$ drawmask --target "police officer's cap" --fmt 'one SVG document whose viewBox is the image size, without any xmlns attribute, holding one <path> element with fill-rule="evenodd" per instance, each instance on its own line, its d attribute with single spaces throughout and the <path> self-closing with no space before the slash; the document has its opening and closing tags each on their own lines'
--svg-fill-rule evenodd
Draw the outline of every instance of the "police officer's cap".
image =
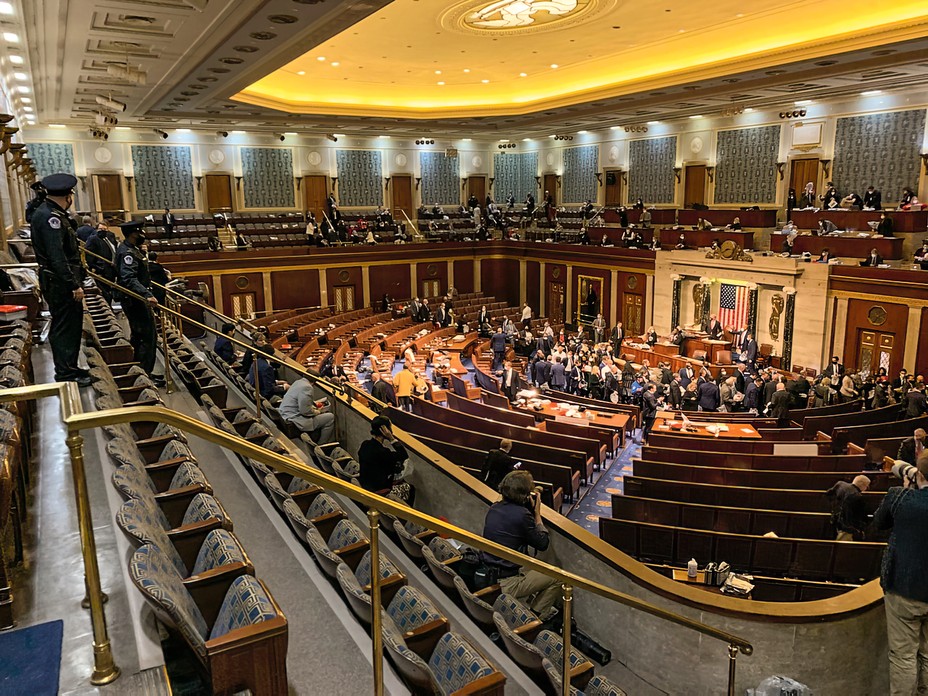
<svg viewBox="0 0 928 696">
<path fill-rule="evenodd" d="M 50 196 L 64 196 L 72 193 L 78 182 L 77 178 L 71 174 L 63 173 L 57 173 L 48 176 L 42 179 L 41 183 L 45 188 Z"/>
<path fill-rule="evenodd" d="M 133 221 L 125 223 L 119 225 L 119 226 L 125 238 L 134 233 L 144 233 L 143 222 Z"/>
<path fill-rule="evenodd" d="M 41 181 L 37 181 L 33 183 L 32 183 L 30 187 L 33 191 L 42 191 L 46 189 Z"/>
</svg>

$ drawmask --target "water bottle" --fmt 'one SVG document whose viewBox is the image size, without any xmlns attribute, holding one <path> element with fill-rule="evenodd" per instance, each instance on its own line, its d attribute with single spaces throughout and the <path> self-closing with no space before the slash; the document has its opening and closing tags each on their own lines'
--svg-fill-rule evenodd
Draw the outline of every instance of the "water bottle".
<svg viewBox="0 0 928 696">
<path fill-rule="evenodd" d="M 687 565 L 687 574 L 689 579 L 695 579 L 697 576 L 698 565 L 695 559 L 691 558 Z"/>
</svg>

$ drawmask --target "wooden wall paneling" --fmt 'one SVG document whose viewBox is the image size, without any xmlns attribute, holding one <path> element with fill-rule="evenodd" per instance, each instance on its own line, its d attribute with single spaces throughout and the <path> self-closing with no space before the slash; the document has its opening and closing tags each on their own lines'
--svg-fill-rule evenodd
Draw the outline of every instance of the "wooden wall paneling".
<svg viewBox="0 0 928 696">
<path fill-rule="evenodd" d="M 457 290 L 461 293 L 469 293 L 474 292 L 474 272 L 473 270 L 474 264 L 473 260 L 456 260 L 453 262 L 454 284 Z"/>
<path fill-rule="evenodd" d="M 493 258 L 481 260 L 481 285 L 483 292 L 487 295 L 495 296 L 498 301 L 505 301 L 512 306 L 516 306 L 520 299 L 520 274 L 519 261 L 515 259 L 504 259 Z"/>
<path fill-rule="evenodd" d="M 369 266 L 369 272 L 370 292 L 373 303 L 380 301 L 386 292 L 393 300 L 403 300 L 411 298 L 413 295 L 410 284 L 410 274 L 407 266 L 403 264 L 391 264 L 387 265 Z"/>
<path fill-rule="evenodd" d="M 889 372 L 890 376 L 895 376 L 904 366 L 904 356 L 908 319 L 908 306 L 882 301 L 876 298 L 873 300 L 849 299 L 843 356 L 845 365 L 850 369 L 856 369 L 859 361 L 859 349 L 861 332 L 867 331 L 882 335 L 893 335 L 893 349 Z"/>
<path fill-rule="evenodd" d="M 271 285 L 274 301 L 275 310 L 279 311 L 301 307 L 312 307 L 320 305 L 319 271 L 315 269 L 307 269 L 303 270 L 279 271 L 271 271 Z"/>
<path fill-rule="evenodd" d="M 430 294 L 423 291 L 423 283 L 426 281 L 438 281 L 438 291 L 441 295 L 446 292 L 448 288 L 448 284 L 447 263 L 436 261 L 418 263 L 416 267 L 417 284 L 416 293 L 420 296 L 429 296 Z"/>
<path fill-rule="evenodd" d="M 234 273 L 221 275 L 221 283 L 225 313 L 230 316 L 234 315 L 235 302 L 232 296 L 243 296 L 253 294 L 253 304 L 255 312 L 262 312 L 266 309 L 265 304 L 263 274 L 259 272 L 255 273 Z"/>
<path fill-rule="evenodd" d="M 914 367 L 916 374 L 924 374 L 928 373 L 928 308 L 922 308 L 920 315 L 919 335 L 918 342 L 916 363 Z"/>
<path fill-rule="evenodd" d="M 338 289 L 353 287 L 353 309 L 360 309 L 363 301 L 362 292 L 362 272 L 360 266 L 326 269 L 326 283 L 328 304 L 337 305 Z"/>
</svg>

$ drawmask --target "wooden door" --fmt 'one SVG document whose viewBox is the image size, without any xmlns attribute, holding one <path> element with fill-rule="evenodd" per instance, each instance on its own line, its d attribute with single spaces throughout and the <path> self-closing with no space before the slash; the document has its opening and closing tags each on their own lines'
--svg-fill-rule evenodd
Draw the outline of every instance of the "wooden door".
<svg viewBox="0 0 928 696">
<path fill-rule="evenodd" d="M 94 176 L 95 188 L 97 193 L 98 209 L 107 217 L 113 214 L 122 214 L 125 210 L 122 186 L 122 179 L 120 174 L 96 174 Z"/>
<path fill-rule="evenodd" d="M 233 208 L 233 202 L 231 176 L 227 174 L 209 174 L 205 175 L 206 187 L 207 211 L 211 213 L 220 212 L 231 212 Z"/>
<path fill-rule="evenodd" d="M 339 313 L 351 311 L 355 309 L 355 285 L 347 285 L 345 286 L 337 286 L 333 288 L 335 310 Z"/>
<path fill-rule="evenodd" d="M 807 183 L 813 182 L 817 193 L 819 189 L 820 160 L 813 158 L 807 159 L 795 159 L 791 161 L 790 169 L 789 188 L 795 189 L 797 200 L 801 195 Z"/>
<path fill-rule="evenodd" d="M 311 212 L 315 215 L 317 221 L 321 222 L 323 219 L 323 213 L 326 208 L 325 204 L 328 190 L 327 177 L 324 175 L 310 175 L 304 177 L 302 183 L 304 195 L 304 207 L 306 211 Z"/>
<path fill-rule="evenodd" d="M 557 174 L 545 174 L 543 178 L 543 187 L 542 196 L 538 203 L 539 205 L 543 205 L 546 191 L 553 197 L 554 204 L 557 205 L 559 200 L 557 182 Z"/>
<path fill-rule="evenodd" d="M 467 196 L 468 200 L 472 196 L 476 197 L 482 210 L 485 205 L 486 199 L 486 177 L 482 175 L 477 176 L 472 176 L 467 178 Z"/>
<path fill-rule="evenodd" d="M 902 367 L 902 356 L 895 350 L 895 334 L 865 330 L 860 329 L 858 335 L 857 370 L 875 373 L 883 366 L 890 376 L 896 375 Z"/>
<path fill-rule="evenodd" d="M 563 283 L 555 282 L 549 282 L 546 300 L 546 313 L 552 325 L 563 323 L 564 319 L 564 308 L 566 301 L 566 288 Z"/>
<path fill-rule="evenodd" d="M 620 170 L 607 170 L 605 174 L 605 196 L 604 205 L 607 207 L 616 207 L 622 205 L 622 176 Z"/>
<path fill-rule="evenodd" d="M 421 281 L 421 297 L 430 299 L 439 297 L 440 293 L 440 280 L 435 279 Z"/>
<path fill-rule="evenodd" d="M 684 203 L 684 208 L 691 208 L 697 205 L 705 205 L 706 197 L 706 165 L 686 165 L 685 170 Z"/>
<path fill-rule="evenodd" d="M 396 220 L 403 220 L 407 217 L 412 218 L 413 210 L 412 175 L 393 175 L 391 180 L 392 192 L 392 211 L 393 215 Z"/>
<path fill-rule="evenodd" d="M 253 317 L 255 313 L 256 293 L 252 292 L 235 293 L 230 296 L 232 313 L 232 318 L 244 317 L 248 318 Z"/>
<path fill-rule="evenodd" d="M 624 293 L 622 319 L 626 335 L 640 335 L 644 333 L 643 316 L 644 303 L 642 295 L 630 293 Z"/>
</svg>

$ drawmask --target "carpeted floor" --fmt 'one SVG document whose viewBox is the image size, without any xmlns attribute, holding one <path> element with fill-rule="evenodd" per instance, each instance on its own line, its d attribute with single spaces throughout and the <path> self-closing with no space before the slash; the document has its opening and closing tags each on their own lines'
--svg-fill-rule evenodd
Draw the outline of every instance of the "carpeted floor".
<svg viewBox="0 0 928 696">
<path fill-rule="evenodd" d="M 598 521 L 600 517 L 611 516 L 611 495 L 624 492 L 623 480 L 624 476 L 633 474 L 631 459 L 639 455 L 641 448 L 634 440 L 629 438 L 624 449 L 613 459 L 608 469 L 602 473 L 596 481 L 591 490 L 587 491 L 576 507 L 568 513 L 568 518 L 594 534 L 598 535 Z"/>
<path fill-rule="evenodd" d="M 59 676 L 62 652 L 63 620 L 55 620 L 16 630 L 0 633 L 0 693 L 10 696 L 55 696 L 59 689 Z"/>
</svg>

